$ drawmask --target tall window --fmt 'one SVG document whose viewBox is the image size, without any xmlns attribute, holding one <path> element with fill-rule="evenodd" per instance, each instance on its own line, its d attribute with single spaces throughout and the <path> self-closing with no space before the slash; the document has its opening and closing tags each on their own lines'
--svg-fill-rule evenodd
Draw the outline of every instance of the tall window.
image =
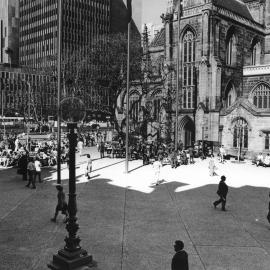
<svg viewBox="0 0 270 270">
<path fill-rule="evenodd" d="M 244 119 L 240 118 L 234 122 L 233 129 L 233 147 L 238 148 L 238 147 L 243 148 L 248 148 L 248 125 L 246 121 Z"/>
<path fill-rule="evenodd" d="M 182 107 L 185 109 L 193 109 L 195 106 L 195 91 L 196 77 L 195 56 L 195 36 L 192 32 L 188 30 L 185 34 L 183 38 L 183 76 L 182 86 L 183 91 L 182 100 Z"/>
<path fill-rule="evenodd" d="M 269 133 L 266 133 L 265 136 L 265 150 L 269 150 Z"/>
<path fill-rule="evenodd" d="M 231 106 L 233 104 L 237 97 L 237 95 L 234 87 L 233 84 L 230 83 L 228 86 L 227 90 L 226 93 L 227 91 L 226 100 L 226 106 L 227 108 Z"/>
<path fill-rule="evenodd" d="M 253 103 L 257 108 L 262 109 L 269 109 L 270 107 L 270 90 L 269 86 L 264 84 L 260 84 L 254 89 L 251 95 L 251 98 Z"/>
<path fill-rule="evenodd" d="M 235 65 L 236 61 L 236 40 L 235 35 L 230 35 L 228 39 L 226 45 L 226 64 L 229 65 Z"/>
<path fill-rule="evenodd" d="M 139 115 L 139 96 L 137 95 L 131 95 L 129 104 L 131 117 L 134 121 L 138 121 Z"/>
<path fill-rule="evenodd" d="M 252 54 L 251 65 L 259 65 L 260 63 L 261 47 L 260 42 L 258 42 L 254 44 L 252 48 Z"/>
</svg>

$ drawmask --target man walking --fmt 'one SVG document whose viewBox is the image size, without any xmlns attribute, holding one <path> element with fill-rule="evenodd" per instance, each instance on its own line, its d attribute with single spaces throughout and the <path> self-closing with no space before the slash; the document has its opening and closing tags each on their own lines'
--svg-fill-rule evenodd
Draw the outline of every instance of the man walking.
<svg viewBox="0 0 270 270">
<path fill-rule="evenodd" d="M 189 269 L 188 260 L 188 256 L 187 252 L 183 250 L 184 246 L 184 244 L 182 241 L 178 240 L 176 240 L 174 245 L 174 249 L 176 253 L 175 254 L 172 259 L 171 266 L 171 270 L 187 270 Z"/>
<path fill-rule="evenodd" d="M 36 182 L 36 179 L 38 175 L 39 181 L 40 184 L 42 182 L 41 177 L 41 164 L 39 159 L 37 158 L 36 158 L 34 163 L 35 167 L 35 171 L 34 182 Z"/>
<path fill-rule="evenodd" d="M 217 193 L 220 198 L 220 199 L 214 202 L 213 204 L 216 209 L 216 206 L 221 203 L 222 205 L 222 211 L 226 211 L 225 207 L 226 203 L 226 198 L 228 191 L 228 187 L 226 183 L 225 184 L 226 178 L 224 175 L 220 177 L 222 178 L 221 179 L 218 187 Z"/>
<path fill-rule="evenodd" d="M 27 166 L 29 180 L 28 181 L 28 185 L 27 183 L 26 187 L 30 187 L 30 183 L 32 185 L 31 189 L 36 189 L 35 180 L 35 167 L 34 163 L 33 158 L 30 158 Z"/>
</svg>

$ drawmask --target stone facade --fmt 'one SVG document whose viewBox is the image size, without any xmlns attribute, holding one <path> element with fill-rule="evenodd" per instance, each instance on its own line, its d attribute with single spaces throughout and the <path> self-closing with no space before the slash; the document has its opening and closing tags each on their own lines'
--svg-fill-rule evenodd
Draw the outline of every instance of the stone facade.
<svg viewBox="0 0 270 270">
<path fill-rule="evenodd" d="M 248 0 L 239 1 L 235 0 L 191 0 L 183 2 L 181 15 L 178 19 L 178 6 L 181 1 L 175 1 L 175 8 L 163 15 L 164 31 L 165 31 L 163 49 L 166 64 L 170 66 L 173 74 L 166 79 L 171 80 L 167 85 L 176 86 L 177 51 L 179 48 L 179 72 L 178 129 L 177 134 L 172 126 L 171 135 L 174 140 L 174 134 L 178 135 L 177 141 L 182 141 L 186 147 L 196 141 L 205 140 L 212 142 L 216 146 L 223 144 L 228 153 L 235 155 L 240 150 L 242 155 L 250 157 L 259 152 L 269 152 L 270 118 L 270 29 L 270 1 Z M 176 103 L 174 103 L 168 111 L 175 127 L 176 117 Z M 167 93 L 166 86 L 162 92 Z"/>
</svg>

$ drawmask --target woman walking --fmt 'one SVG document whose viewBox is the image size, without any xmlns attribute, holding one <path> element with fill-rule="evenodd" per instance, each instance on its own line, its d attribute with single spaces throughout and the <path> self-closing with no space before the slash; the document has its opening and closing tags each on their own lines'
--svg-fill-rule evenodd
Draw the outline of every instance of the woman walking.
<svg viewBox="0 0 270 270">
<path fill-rule="evenodd" d="M 89 154 L 87 154 L 87 164 L 85 177 L 86 175 L 87 179 L 90 179 L 90 174 L 92 171 L 92 162 L 91 155 Z"/>
</svg>

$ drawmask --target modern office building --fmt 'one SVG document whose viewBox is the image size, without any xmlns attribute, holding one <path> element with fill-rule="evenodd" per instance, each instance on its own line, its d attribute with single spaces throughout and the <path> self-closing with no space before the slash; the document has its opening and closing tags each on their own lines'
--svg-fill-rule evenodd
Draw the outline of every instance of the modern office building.
<svg viewBox="0 0 270 270">
<path fill-rule="evenodd" d="M 43 114 L 55 114 L 56 102 L 56 89 L 50 78 L 46 87 L 36 78 L 43 77 L 48 71 L 47 67 L 56 67 L 57 46 L 58 0 L 5 0 L 0 1 L 3 8 L 0 11 L 3 21 L 3 23 L 1 18 L 1 29 L 2 36 L 9 37 L 8 33 L 12 33 L 12 28 L 8 28 L 7 22 L 13 22 L 9 25 L 15 26 L 15 22 L 19 23 L 15 18 L 20 17 L 19 30 L 19 54 L 9 54 L 20 63 L 19 68 L 1 66 L 1 91 L 3 98 L 2 106 L 4 110 L 18 110 L 18 105 L 20 94 L 16 95 L 16 91 L 21 91 L 21 78 L 27 79 L 31 87 L 43 92 L 33 96 L 38 99 L 38 95 L 42 95 L 45 101 L 38 104 L 43 107 Z M 66 59 L 75 52 L 80 54 L 78 58 L 81 59 L 86 51 L 97 39 L 107 39 L 110 33 L 121 32 L 127 31 L 127 9 L 125 4 L 125 0 L 64 0 L 62 3 L 62 52 L 63 58 Z M 79 92 L 80 96 L 86 104 L 87 109 L 95 110 L 99 110 L 100 105 L 109 106 L 109 88 L 88 86 Z M 10 63 L 4 51 L 9 43 L 9 49 L 15 52 L 11 42 L 7 42 L 8 39 L 1 39 L 3 49 L 0 54 L 5 58 L 4 63 Z M 140 34 L 134 22 L 133 22 L 133 33 Z M 101 72 L 106 72 L 106 69 L 100 67 Z M 91 73 L 91 67 L 86 71 Z M 25 76 L 28 71 L 30 76 Z M 41 74 L 31 76 L 30 74 Z M 15 5 L 18 9 L 13 9 Z M 15 64 L 15 59 L 11 62 Z M 105 47 L 101 50 L 106 51 Z M 51 88 L 47 89 L 49 84 Z M 37 85 L 41 87 L 33 87 Z"/>
<path fill-rule="evenodd" d="M 57 26 L 58 0 L 19 0 L 20 20 L 20 64 L 24 66 L 30 66 L 34 68 L 40 68 L 54 63 L 57 52 Z M 62 49 L 63 55 L 70 54 L 75 51 L 82 51 L 87 48 L 96 37 L 105 37 L 110 31 L 110 0 L 90 0 L 92 1 L 84 0 L 76 1 L 70 0 L 62 1 Z"/>
<path fill-rule="evenodd" d="M 5 63 L 11 65 L 18 65 L 19 55 L 19 4 L 17 0 L 1 0 L 0 3 L 0 63 Z"/>
<path fill-rule="evenodd" d="M 28 110 L 30 110 L 31 117 L 36 118 L 47 118 L 50 114 L 56 110 L 56 105 L 55 100 L 58 98 L 53 83 L 48 76 L 42 75 L 38 72 L 32 69 L 24 68 L 10 68 L 8 65 L 0 64 L 0 80 L 1 112 L 3 108 L 4 115 L 13 116 L 18 115 L 28 117 Z"/>
</svg>

